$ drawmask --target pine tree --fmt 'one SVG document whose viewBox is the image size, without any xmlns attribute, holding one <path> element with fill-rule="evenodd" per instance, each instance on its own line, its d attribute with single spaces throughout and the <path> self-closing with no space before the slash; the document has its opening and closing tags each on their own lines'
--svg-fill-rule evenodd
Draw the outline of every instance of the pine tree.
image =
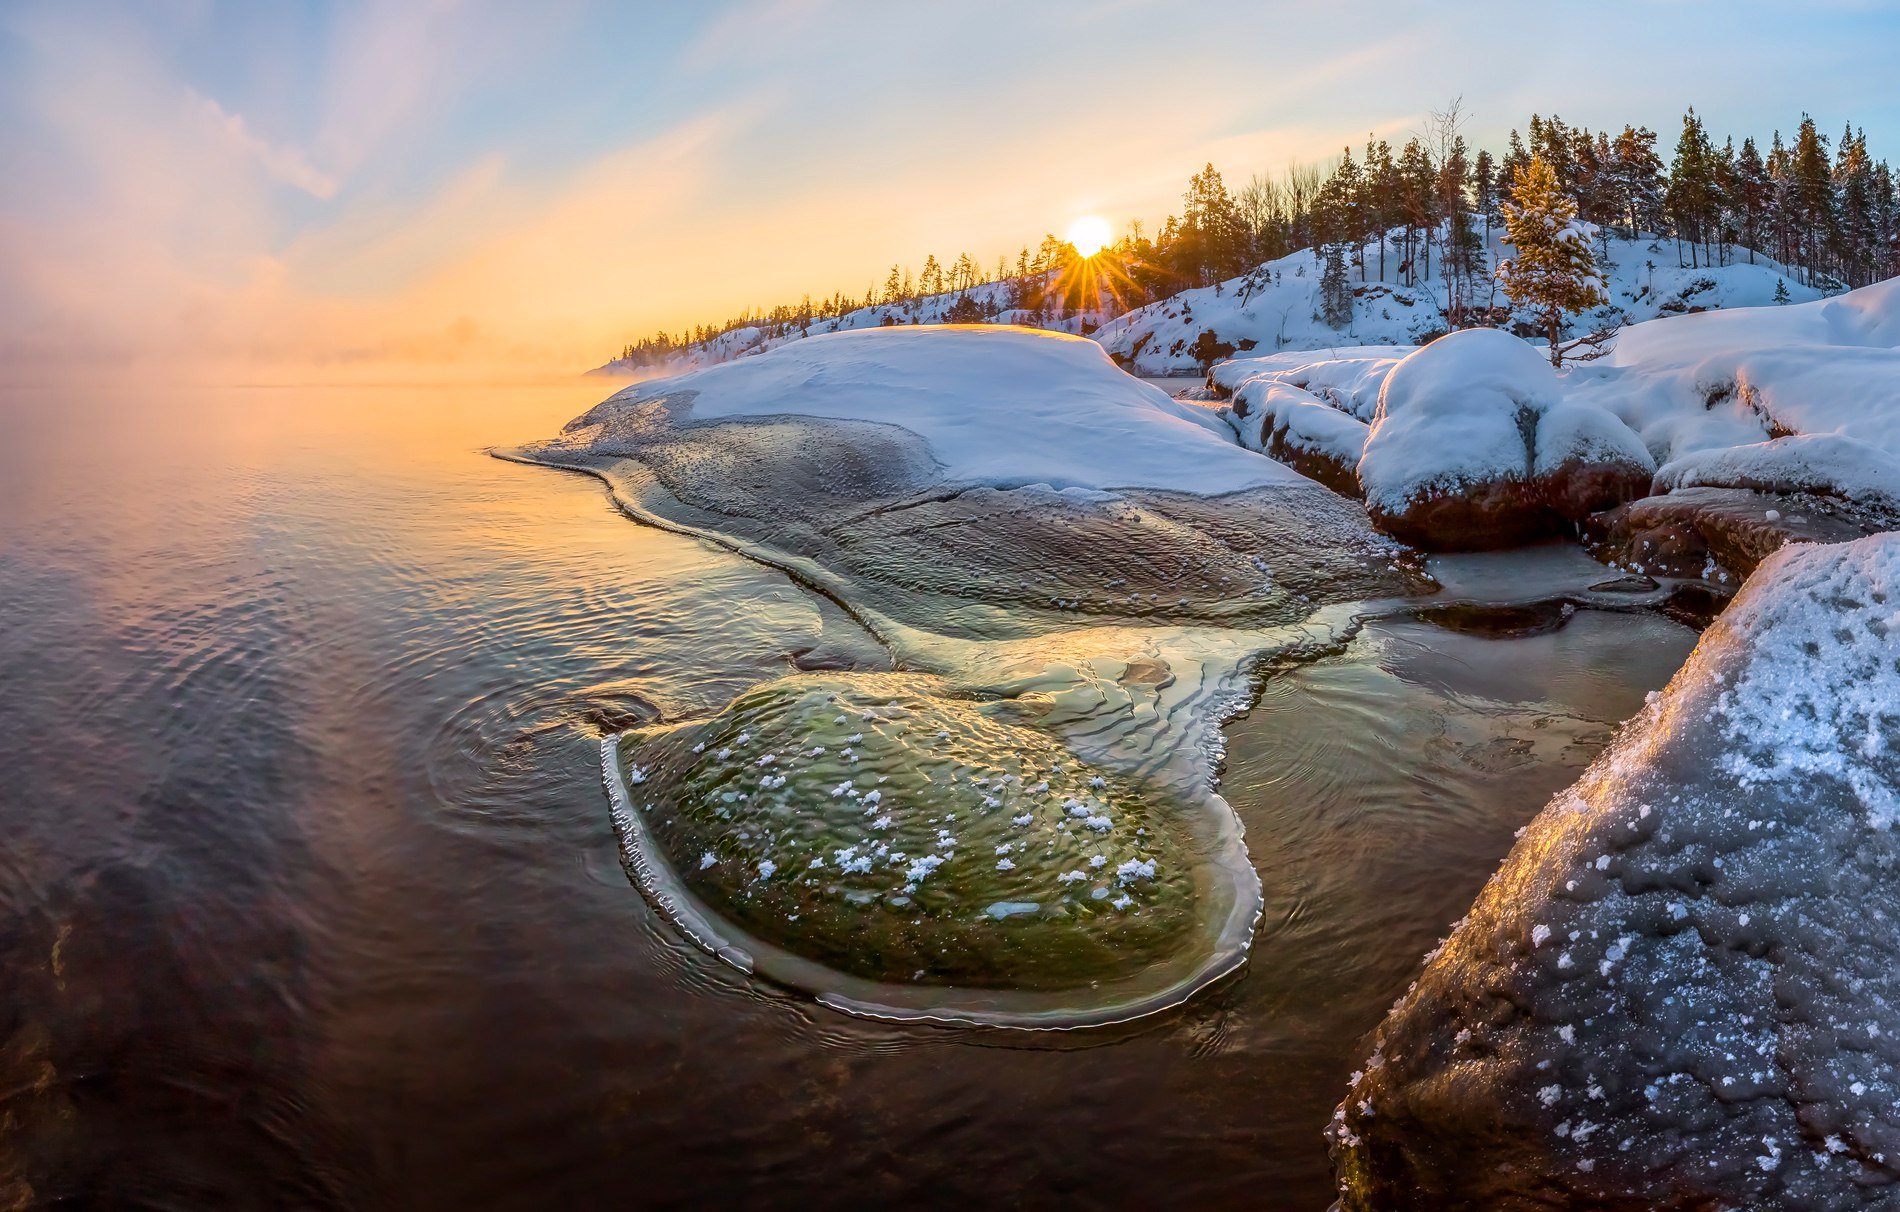
<svg viewBox="0 0 1900 1212">
<path fill-rule="evenodd" d="M 1751 265 L 1763 237 L 1772 195 L 1772 182 L 1753 138 L 1744 138 L 1741 149 L 1736 158 L 1731 202 L 1740 241 L 1748 250 Z"/>
<path fill-rule="evenodd" d="M 1659 230 L 1662 218 L 1663 166 L 1655 151 L 1656 133 L 1646 128 L 1627 125 L 1612 143 L 1610 173 L 1614 182 L 1628 237 L 1635 240 L 1640 232 Z"/>
<path fill-rule="evenodd" d="M 1583 311 L 1608 303 L 1606 288 L 1590 249 L 1591 227 L 1579 221 L 1575 202 L 1560 191 L 1554 170 L 1535 155 L 1525 170 L 1513 182 L 1511 201 L 1504 205 L 1505 226 L 1516 256 L 1500 264 L 1497 273 L 1512 304 L 1539 314 L 1547 334 L 1551 364 L 1560 367 L 1564 350 L 1561 341 L 1565 313 Z"/>
<path fill-rule="evenodd" d="M 1791 219 L 1799 245 L 1799 258 L 1808 271 L 1809 285 L 1814 284 L 1834 227 L 1834 200 L 1826 138 L 1820 135 L 1812 119 L 1804 114 L 1790 158 L 1791 194 Z"/>
<path fill-rule="evenodd" d="M 1349 328 L 1353 320 L 1353 298 L 1346 268 L 1345 254 L 1347 245 L 1343 242 L 1335 241 L 1325 245 L 1322 254 L 1323 266 L 1320 285 L 1321 301 L 1321 321 L 1338 332 Z"/>
<path fill-rule="evenodd" d="M 1688 240 L 1690 268 L 1697 267 L 1697 245 L 1707 243 L 1716 213 L 1717 188 L 1714 151 L 1701 121 L 1692 107 L 1685 113 L 1665 196 L 1665 205 L 1679 241 Z"/>
<path fill-rule="evenodd" d="M 1497 207 L 1497 186 L 1498 180 L 1496 166 L 1489 151 L 1480 149 L 1473 164 L 1471 183 L 1471 190 L 1475 209 L 1484 219 L 1484 237 L 1488 244 L 1491 226 L 1498 216 Z"/>
<path fill-rule="evenodd" d="M 1774 303 L 1782 305 L 1788 304 L 1791 300 L 1784 278 L 1777 278 L 1777 286 L 1773 298 Z"/>
</svg>

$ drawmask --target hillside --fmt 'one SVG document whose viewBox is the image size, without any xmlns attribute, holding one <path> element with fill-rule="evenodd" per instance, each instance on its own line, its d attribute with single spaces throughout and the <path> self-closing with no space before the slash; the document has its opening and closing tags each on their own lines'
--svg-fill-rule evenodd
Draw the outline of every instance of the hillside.
<svg viewBox="0 0 1900 1212">
<path fill-rule="evenodd" d="M 1199 374 L 1214 360 L 1232 355 L 1379 345 L 1412 346 L 1445 330 L 1446 285 L 1442 279 L 1421 273 L 1415 286 L 1401 279 L 1397 234 L 1388 238 L 1382 278 L 1379 243 L 1365 245 L 1350 273 L 1354 319 L 1342 332 L 1319 320 L 1321 263 L 1316 249 L 1301 250 L 1209 287 L 1189 290 L 1126 313 L 1087 333 L 1133 373 L 1152 375 Z M 1613 237 L 1597 243 L 1613 304 L 1575 319 L 1573 332 L 1721 308 L 1770 305 L 1783 284 L 1790 303 L 1812 302 L 1824 293 L 1800 284 L 1797 275 L 1760 253 L 1735 246 L 1728 266 L 1683 268 L 1673 242 L 1665 238 L 1634 241 Z M 638 366 L 616 358 L 590 373 L 617 377 L 669 375 L 739 359 L 809 336 L 883 326 L 970 322 L 1016 324 L 1078 334 L 1095 313 L 1052 315 L 1008 308 L 1018 284 L 1010 279 L 897 303 L 861 308 L 774 337 L 758 326 L 734 329 L 656 365 Z M 1512 253 L 1495 228 L 1486 248 L 1492 267 Z M 1506 305 L 1500 289 L 1475 300 L 1479 305 Z"/>
<path fill-rule="evenodd" d="M 1304 249 L 1213 287 L 1187 291 L 1117 318 L 1092 334 L 1121 364 L 1138 373 L 1154 375 L 1198 373 L 1216 357 L 1374 345 L 1411 346 L 1445 331 L 1446 285 L 1442 279 L 1421 274 L 1413 287 L 1400 282 L 1397 240 L 1386 248 L 1384 280 L 1379 277 L 1379 244 L 1364 247 L 1365 281 L 1356 265 L 1351 271 L 1354 321 L 1342 332 L 1319 320 L 1321 263 L 1317 250 Z M 1572 331 L 1582 333 L 1614 323 L 1628 324 L 1699 311 L 1774 304 L 1778 284 L 1785 283 L 1789 303 L 1807 302 L 1822 296 L 1820 291 L 1800 285 L 1789 271 L 1760 254 L 1736 247 L 1728 266 L 1682 268 L 1672 240 L 1631 241 L 1613 237 L 1595 244 L 1609 287 L 1611 306 L 1575 318 Z M 1486 250 L 1491 267 L 1512 255 L 1495 228 Z M 1506 305 L 1501 288 L 1493 298 L 1481 294 L 1476 303 Z"/>
<path fill-rule="evenodd" d="M 959 291 L 926 296 L 902 302 L 855 309 L 841 316 L 816 320 L 808 327 L 773 337 L 762 327 L 750 326 L 734 329 L 656 365 L 638 366 L 624 359 L 615 359 L 588 373 L 600 375 L 653 377 L 676 374 L 736 360 L 812 336 L 882 327 L 973 322 L 1027 326 L 1075 334 L 1082 323 L 1078 317 L 1056 318 L 1007 307 L 1017 282 L 1008 278 Z"/>
</svg>

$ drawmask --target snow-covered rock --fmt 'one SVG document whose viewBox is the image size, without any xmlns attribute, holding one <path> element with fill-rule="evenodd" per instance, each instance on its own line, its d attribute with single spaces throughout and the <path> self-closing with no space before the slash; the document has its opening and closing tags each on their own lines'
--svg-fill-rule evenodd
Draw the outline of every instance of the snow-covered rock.
<svg viewBox="0 0 1900 1212">
<path fill-rule="evenodd" d="M 1900 1203 L 1900 833 L 1900 534 L 1832 546 L 1790 545 L 1764 563 L 1679 673 L 1577 783 L 1545 808 L 1382 1026 L 1329 1131 L 1345 1207 L 1884 1209 Z"/>
<path fill-rule="evenodd" d="M 1646 490 L 1654 467 L 1640 440 L 1612 414 L 1567 400 L 1557 375 L 1536 348 L 1500 330 L 1476 329 L 1452 333 L 1408 355 L 1384 376 L 1377 411 L 1357 472 L 1374 522 L 1407 542 L 1440 549 L 1501 547 L 1562 531 L 1590 513 L 1639 496 Z"/>
<path fill-rule="evenodd" d="M 788 415 L 899 426 L 923 439 L 947 483 L 1005 488 L 1038 483 L 1056 489 L 1154 488 L 1208 495 L 1308 483 L 1280 465 L 1238 448 L 1214 412 L 1174 400 L 1161 390 L 1125 374 L 1092 341 L 1039 330 L 978 326 L 906 326 L 815 336 L 748 358 L 629 387 L 601 407 L 611 411 L 646 400 L 689 395 L 695 423 Z"/>
<path fill-rule="evenodd" d="M 940 633 L 1073 627 L 1078 617 L 1148 623 L 1201 621 L 1250 626 L 1303 619 L 1320 604 L 1416 588 L 1419 575 L 1397 545 L 1374 530 L 1362 506 L 1241 445 L 1219 411 L 1178 401 L 1118 369 L 1097 344 L 1075 337 L 994 326 L 904 326 L 812 337 L 733 362 L 625 388 L 568 425 L 559 438 L 518 451 L 521 458 L 597 472 L 609 480 L 623 504 L 654 521 L 727 542 L 874 612 Z"/>
<path fill-rule="evenodd" d="M 1356 468 L 1365 447 L 1369 426 L 1301 388 L 1267 378 L 1249 379 L 1235 394 L 1230 414 L 1239 442 L 1250 450 L 1257 450 L 1340 493 L 1356 496 L 1361 492 Z"/>
<path fill-rule="evenodd" d="M 1369 346 L 1349 351 L 1325 350 L 1228 359 L 1209 368 L 1209 384 L 1217 390 L 1230 396 L 1237 394 L 1244 384 L 1254 381 L 1278 382 L 1301 388 L 1361 421 L 1370 422 L 1376 412 L 1380 390 L 1387 375 L 1405 357 L 1414 351 L 1417 346 Z"/>
<path fill-rule="evenodd" d="M 1789 436 L 1741 446 L 1698 451 L 1672 461 L 1657 470 L 1655 485 L 1664 491 L 1699 486 L 1734 487 L 1781 493 L 1805 491 L 1831 493 L 1866 502 L 1900 507 L 1900 459 L 1870 443 L 1837 432 Z"/>
</svg>

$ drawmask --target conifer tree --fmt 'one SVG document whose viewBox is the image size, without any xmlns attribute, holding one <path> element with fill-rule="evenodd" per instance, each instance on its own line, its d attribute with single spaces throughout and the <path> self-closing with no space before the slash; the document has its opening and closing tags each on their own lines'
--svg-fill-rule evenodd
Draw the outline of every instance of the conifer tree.
<svg viewBox="0 0 1900 1212">
<path fill-rule="evenodd" d="M 1531 310 L 1541 318 L 1548 340 L 1551 365 L 1560 367 L 1564 350 L 1561 340 L 1565 313 L 1583 311 L 1608 303 L 1607 291 L 1590 248 L 1591 226 L 1578 220 L 1575 202 L 1560 191 L 1553 169 L 1536 156 L 1513 182 L 1511 201 L 1504 205 L 1504 222 L 1516 256 L 1499 264 L 1497 273 L 1512 304 Z"/>
<path fill-rule="evenodd" d="M 1353 298 L 1346 268 L 1346 243 L 1335 241 L 1325 245 L 1322 253 L 1321 298 L 1321 321 L 1338 332 L 1349 328 L 1353 319 Z"/>
<path fill-rule="evenodd" d="M 1656 133 L 1646 128 L 1627 125 L 1611 146 L 1612 163 L 1609 170 L 1614 182 L 1628 238 L 1635 239 L 1640 231 L 1658 231 L 1661 222 L 1663 166 L 1655 151 Z"/>
</svg>

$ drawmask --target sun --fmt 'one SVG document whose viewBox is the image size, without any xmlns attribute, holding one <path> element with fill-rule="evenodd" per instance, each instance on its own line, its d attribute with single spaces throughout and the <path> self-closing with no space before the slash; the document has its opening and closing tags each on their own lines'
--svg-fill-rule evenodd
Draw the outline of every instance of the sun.
<svg viewBox="0 0 1900 1212">
<path fill-rule="evenodd" d="M 1097 215 L 1083 215 L 1075 219 L 1067 229 L 1066 240 L 1083 257 L 1093 257 L 1112 241 L 1112 231 L 1107 221 Z"/>
</svg>

